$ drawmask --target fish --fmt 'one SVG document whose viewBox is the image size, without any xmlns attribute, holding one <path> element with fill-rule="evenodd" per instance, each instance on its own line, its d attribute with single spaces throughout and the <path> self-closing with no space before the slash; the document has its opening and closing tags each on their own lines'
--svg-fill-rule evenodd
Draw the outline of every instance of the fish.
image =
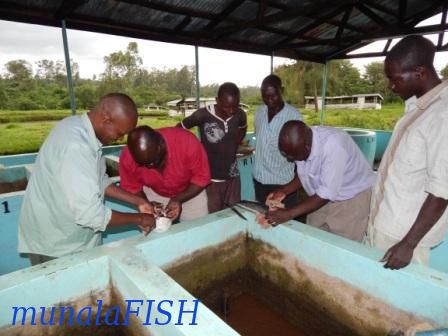
<svg viewBox="0 0 448 336">
<path fill-rule="evenodd" d="M 256 216 L 256 222 L 261 225 L 262 228 L 265 228 L 274 227 L 278 225 L 277 223 L 273 222 L 267 218 L 266 218 L 269 208 L 268 206 L 257 201 L 242 200 L 233 205 L 251 212 L 255 214 Z"/>
<path fill-rule="evenodd" d="M 233 206 L 232 206 L 229 208 L 241 218 L 247 221 L 247 218 L 239 211 Z"/>
<path fill-rule="evenodd" d="M 267 206 L 261 203 L 256 201 L 242 200 L 238 202 L 234 204 L 234 205 L 253 213 L 256 214 L 260 213 L 261 214 L 266 214 L 268 210 Z"/>
</svg>

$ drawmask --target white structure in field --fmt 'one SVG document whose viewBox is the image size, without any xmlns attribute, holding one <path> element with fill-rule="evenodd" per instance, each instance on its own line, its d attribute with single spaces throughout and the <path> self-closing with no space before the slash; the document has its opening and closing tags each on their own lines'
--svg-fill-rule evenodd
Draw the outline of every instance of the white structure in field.
<svg viewBox="0 0 448 336">
<path fill-rule="evenodd" d="M 380 94 L 376 93 L 371 94 L 360 94 L 348 96 L 341 96 L 325 97 L 325 107 L 329 109 L 338 109 L 336 108 L 345 109 L 381 109 L 382 105 L 381 105 L 383 98 Z M 315 108 L 315 96 L 305 96 L 305 108 L 311 109 Z M 321 110 L 322 102 L 322 97 L 318 97 L 318 106 Z"/>
<path fill-rule="evenodd" d="M 189 116 L 198 109 L 196 106 L 196 98 L 192 97 L 187 98 L 179 99 L 167 102 L 167 106 L 169 107 L 169 112 L 167 113 L 171 116 L 176 116 L 181 115 L 185 117 Z M 211 97 L 207 98 L 200 98 L 199 104 L 199 108 L 201 108 L 215 103 L 216 101 L 215 97 Z"/>
<path fill-rule="evenodd" d="M 188 117 L 198 109 L 196 105 L 196 98 L 192 97 L 187 98 L 179 99 L 166 102 L 169 109 L 168 114 L 170 116 L 181 116 Z M 209 97 L 207 98 L 200 98 L 199 104 L 199 108 L 200 108 L 217 103 L 215 97 Z M 240 109 L 241 107 L 246 113 L 249 107 L 249 106 L 240 102 Z"/>
</svg>

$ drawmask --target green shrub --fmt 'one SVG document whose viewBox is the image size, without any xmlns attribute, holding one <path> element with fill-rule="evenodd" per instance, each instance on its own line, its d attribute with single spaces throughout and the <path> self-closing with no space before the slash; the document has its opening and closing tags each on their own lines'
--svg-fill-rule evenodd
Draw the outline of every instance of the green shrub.
<svg viewBox="0 0 448 336">
<path fill-rule="evenodd" d="M 5 127 L 5 129 L 11 129 L 20 128 L 20 126 L 16 124 L 7 124 Z"/>
</svg>

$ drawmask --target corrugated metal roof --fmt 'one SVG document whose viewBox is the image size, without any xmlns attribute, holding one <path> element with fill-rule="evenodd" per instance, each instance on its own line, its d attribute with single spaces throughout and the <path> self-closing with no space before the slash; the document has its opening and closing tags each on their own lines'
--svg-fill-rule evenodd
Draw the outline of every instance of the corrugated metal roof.
<svg viewBox="0 0 448 336">
<path fill-rule="evenodd" d="M 0 19 L 56 26 L 60 26 L 63 18 L 68 28 L 107 33 L 146 39 L 271 55 L 322 62 L 333 58 L 360 57 L 346 54 L 377 39 L 386 39 L 411 34 L 438 33 L 443 34 L 448 28 L 446 21 L 447 0 L 307 0 L 111 0 L 0 0 Z M 416 24 L 440 12 L 444 12 L 444 21 L 437 25 L 415 28 Z M 437 50 L 447 50 L 448 46 L 439 42 Z M 368 55 L 376 56 L 383 55 L 385 51 Z"/>
</svg>

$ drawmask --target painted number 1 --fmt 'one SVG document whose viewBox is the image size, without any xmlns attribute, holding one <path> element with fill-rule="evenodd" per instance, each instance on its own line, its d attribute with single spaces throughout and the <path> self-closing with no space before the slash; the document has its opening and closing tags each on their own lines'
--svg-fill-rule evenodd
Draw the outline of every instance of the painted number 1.
<svg viewBox="0 0 448 336">
<path fill-rule="evenodd" d="M 4 213 L 10 213 L 8 202 L 9 201 L 5 201 L 1 203 L 4 207 Z"/>
</svg>

